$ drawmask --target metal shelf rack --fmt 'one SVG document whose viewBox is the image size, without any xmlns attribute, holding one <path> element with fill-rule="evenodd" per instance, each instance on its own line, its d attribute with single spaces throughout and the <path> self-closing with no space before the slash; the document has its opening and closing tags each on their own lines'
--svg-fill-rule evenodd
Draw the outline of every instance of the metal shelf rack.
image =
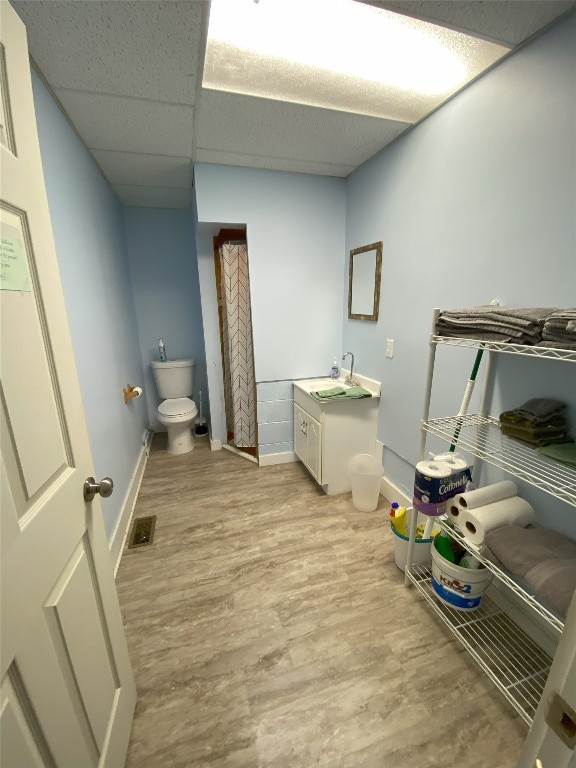
<svg viewBox="0 0 576 768">
<path fill-rule="evenodd" d="M 503 583 L 534 611 L 540 615 L 552 628 L 561 632 L 564 627 L 564 622 L 558 615 L 552 612 L 536 598 L 527 586 L 523 586 L 512 578 L 510 574 L 501 569 L 481 554 L 478 548 L 472 546 L 458 529 L 451 526 L 445 517 L 438 519 L 439 525 L 445 530 L 465 548 L 469 551 L 478 559 Z"/>
<path fill-rule="evenodd" d="M 432 334 L 432 341 L 436 344 L 450 345 L 477 349 L 482 348 L 488 351 L 560 360 L 570 362 L 576 362 L 576 350 L 562 349 L 525 345 L 514 344 L 506 342 L 482 341 L 472 339 L 441 336 Z"/>
<path fill-rule="evenodd" d="M 505 435 L 500 431 L 498 419 L 480 414 L 470 414 L 463 417 L 452 417 L 432 419 L 422 424 L 424 430 L 449 442 L 452 441 L 455 430 L 459 427 L 458 446 L 473 455 L 491 464 L 504 470 L 559 499 L 576 507 L 576 469 L 545 457 L 529 445 Z"/>
<path fill-rule="evenodd" d="M 434 333 L 440 310 L 436 309 L 433 314 L 431 332 L 429 336 L 429 357 L 421 428 L 419 457 L 424 460 L 427 434 L 431 434 L 451 444 L 457 442 L 458 447 L 569 504 L 576 507 L 576 470 L 545 457 L 534 448 L 501 433 L 498 420 L 486 414 L 487 383 L 490 377 L 493 354 L 498 353 L 537 357 L 562 362 L 576 362 L 576 350 L 560 349 L 439 336 Z M 472 612 L 457 611 L 437 599 L 430 582 L 431 571 L 414 565 L 413 560 L 416 518 L 414 514 L 410 530 L 404 583 L 415 587 L 523 718 L 530 726 L 543 693 L 552 659 L 498 607 L 485 596 L 480 608 Z M 488 352 L 485 381 L 478 413 L 466 415 L 468 400 L 457 416 L 429 419 L 436 349 L 439 344 L 484 350 Z M 466 548 L 473 552 L 495 575 L 506 586 L 558 634 L 562 632 L 563 622 L 509 575 L 484 558 L 464 538 L 457 529 L 441 521 L 444 528 Z M 469 382 L 468 399 L 474 383 Z"/>
<path fill-rule="evenodd" d="M 430 583 L 430 570 L 417 566 L 413 566 L 407 574 L 410 581 L 512 705 L 526 723 L 530 725 L 541 697 L 552 661 L 534 642 L 491 601 L 485 597 L 480 608 L 470 613 L 455 610 L 437 600 Z"/>
</svg>

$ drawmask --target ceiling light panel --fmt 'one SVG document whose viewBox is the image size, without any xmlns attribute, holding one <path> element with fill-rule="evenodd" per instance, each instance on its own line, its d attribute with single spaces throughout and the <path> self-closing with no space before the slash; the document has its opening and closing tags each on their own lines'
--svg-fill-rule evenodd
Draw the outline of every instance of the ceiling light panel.
<svg viewBox="0 0 576 768">
<path fill-rule="evenodd" d="M 350 0 L 212 0 L 203 87 L 410 122 L 416 121 L 508 52 L 508 48 L 425 22 Z"/>
</svg>

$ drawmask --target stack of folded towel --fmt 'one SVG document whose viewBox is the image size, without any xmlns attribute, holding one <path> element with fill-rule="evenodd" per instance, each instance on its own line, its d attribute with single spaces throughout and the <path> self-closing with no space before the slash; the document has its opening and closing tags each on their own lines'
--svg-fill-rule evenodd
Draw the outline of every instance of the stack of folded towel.
<svg viewBox="0 0 576 768">
<path fill-rule="evenodd" d="M 523 527 L 507 525 L 495 529 L 486 534 L 486 543 L 480 552 L 490 561 L 524 581 L 534 590 L 536 596 L 540 598 L 562 617 L 566 616 L 571 599 L 576 587 L 576 543 L 564 535 L 550 529 L 534 525 Z"/>
<path fill-rule="evenodd" d="M 554 312 L 545 320 L 542 331 L 542 340 L 538 345 L 548 347 L 566 349 L 576 349 L 576 308 L 569 309 L 560 309 Z"/>
<path fill-rule="evenodd" d="M 483 341 L 494 341 L 534 345 L 539 343 L 542 339 L 542 332 L 545 320 L 555 312 L 555 308 L 506 308 L 495 306 L 481 306 L 469 308 L 442 311 L 438 318 L 435 331 L 436 335 L 460 338 L 470 338 Z"/>
<path fill-rule="evenodd" d="M 505 434 L 519 439 L 536 446 L 544 446 L 554 443 L 565 443 L 571 441 L 568 431 L 568 426 L 562 413 L 566 405 L 560 401 L 546 398 L 534 398 L 515 409 L 503 412 L 500 416 L 500 429 Z"/>
<path fill-rule="evenodd" d="M 372 394 L 366 389 L 357 385 L 346 388 L 339 386 L 324 390 L 311 391 L 311 394 L 318 399 L 323 400 L 341 400 L 354 399 L 368 397 L 372 397 Z"/>
</svg>

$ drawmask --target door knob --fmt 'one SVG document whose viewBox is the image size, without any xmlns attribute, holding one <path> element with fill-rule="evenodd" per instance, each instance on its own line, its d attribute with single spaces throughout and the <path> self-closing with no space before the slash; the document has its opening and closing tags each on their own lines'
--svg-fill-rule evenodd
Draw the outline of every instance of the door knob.
<svg viewBox="0 0 576 768">
<path fill-rule="evenodd" d="M 95 482 L 94 477 L 89 477 L 84 481 L 83 492 L 84 500 L 88 502 L 92 501 L 97 493 L 106 498 L 112 494 L 114 486 L 112 478 L 106 477 L 99 482 Z"/>
</svg>

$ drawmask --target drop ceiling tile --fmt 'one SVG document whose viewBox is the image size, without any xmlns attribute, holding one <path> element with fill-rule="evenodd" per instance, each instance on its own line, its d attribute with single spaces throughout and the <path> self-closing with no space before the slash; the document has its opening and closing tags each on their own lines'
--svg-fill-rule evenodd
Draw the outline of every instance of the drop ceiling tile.
<svg viewBox="0 0 576 768">
<path fill-rule="evenodd" d="M 92 150 L 93 155 L 108 180 L 114 184 L 143 185 L 189 189 L 191 185 L 191 160 L 187 158 L 103 150 Z"/>
<path fill-rule="evenodd" d="M 114 184 L 112 186 L 122 203 L 129 206 L 159 208 L 167 208 L 188 209 L 191 204 L 191 190 L 162 188 L 160 187 Z"/>
<path fill-rule="evenodd" d="M 197 118 L 195 142 L 196 151 L 220 150 L 239 155 L 250 155 L 256 158 L 275 158 L 279 161 L 296 160 L 314 163 L 356 167 L 409 127 L 408 123 L 294 104 L 203 89 Z"/>
<path fill-rule="evenodd" d="M 196 155 L 196 163 L 210 163 L 224 165 L 231 165 L 293 172 L 298 173 L 321 175 L 339 177 L 344 178 L 356 169 L 354 165 L 345 165 L 337 163 L 326 163 L 304 160 L 266 156 L 258 156 L 221 150 L 208 150 L 198 149 Z"/>
<path fill-rule="evenodd" d="M 58 90 L 56 93 L 68 115 L 89 148 L 173 156 L 190 157 L 192 146 L 192 130 L 194 109 L 188 106 L 178 105 L 170 105 L 142 100 L 82 93 L 76 91 Z"/>
<path fill-rule="evenodd" d="M 359 0 L 369 4 L 406 14 L 421 19 L 438 23 L 462 31 L 468 32 L 493 41 L 513 46 L 521 43 L 557 18 L 576 6 L 575 0 L 514 0 L 506 2 L 501 0 L 404 0 Z"/>
<path fill-rule="evenodd" d="M 200 56 L 204 31 L 203 16 L 209 4 L 190 0 L 165 2 L 158 0 L 135 1 L 37 0 L 13 0 L 13 4 L 28 29 L 29 46 L 37 63 L 52 87 L 138 97 L 183 104 L 193 104 L 198 74 L 201 70 Z"/>
</svg>

